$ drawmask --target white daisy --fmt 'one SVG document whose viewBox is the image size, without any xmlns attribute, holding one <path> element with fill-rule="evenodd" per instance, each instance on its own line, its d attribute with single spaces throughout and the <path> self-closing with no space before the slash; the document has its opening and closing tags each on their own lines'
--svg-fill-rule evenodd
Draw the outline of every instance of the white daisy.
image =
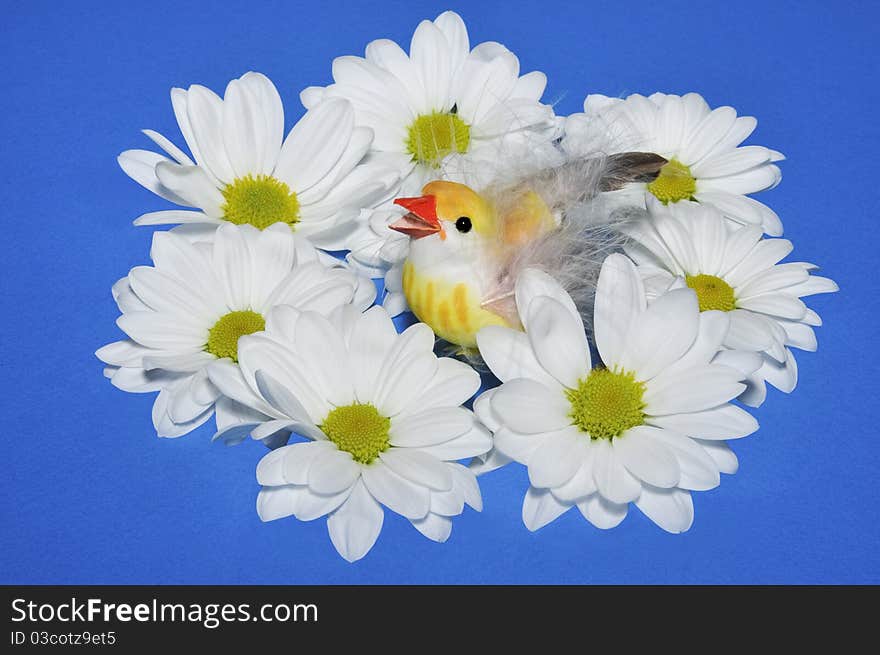
<svg viewBox="0 0 880 655">
<path fill-rule="evenodd" d="M 699 312 L 695 294 L 687 289 L 669 292 L 648 307 L 642 282 L 632 262 L 621 255 L 610 255 L 603 264 L 597 290 L 594 325 L 596 344 L 603 366 L 591 368 L 591 357 L 582 321 L 570 297 L 547 275 L 531 268 L 522 274 L 516 286 L 516 302 L 526 333 L 495 326 L 482 329 L 476 336 L 482 357 L 503 384 L 479 399 L 495 430 L 495 448 L 508 457 L 527 465 L 531 485 L 523 504 L 523 521 L 530 530 L 539 529 L 575 505 L 590 522 L 601 528 L 614 527 L 625 517 L 630 501 L 665 531 L 682 532 L 690 527 L 694 516 L 690 491 L 710 489 L 720 484 L 720 472 L 733 473 L 737 466 L 736 458 L 722 440 L 746 436 L 758 428 L 752 416 L 727 402 L 744 390 L 739 370 L 712 362 L 729 325 L 724 312 Z"/>
<path fill-rule="evenodd" d="M 590 94 L 584 102 L 584 113 L 568 117 L 562 147 L 571 154 L 593 153 L 598 148 L 616 152 L 639 150 L 657 153 L 670 160 L 656 180 L 648 184 L 635 184 L 615 193 L 631 201 L 633 194 L 656 198 L 665 204 L 692 201 L 715 206 L 734 223 L 760 226 L 768 235 L 782 235 L 782 223 L 774 211 L 747 195 L 774 187 L 781 180 L 781 172 L 775 163 L 785 158 L 781 153 L 761 146 L 739 146 L 755 129 L 757 122 L 753 117 L 737 117 L 736 110 L 728 106 L 711 109 L 700 95 L 692 93 L 681 96 L 656 93 L 648 97 L 636 94 L 620 99 Z"/>
<path fill-rule="evenodd" d="M 729 313 L 730 329 L 723 343 L 726 348 L 761 353 L 761 366 L 749 379 L 749 388 L 740 400 L 752 406 L 759 406 L 766 397 L 765 380 L 786 393 L 791 392 L 797 384 L 797 366 L 790 347 L 814 352 L 818 348 L 813 326 L 821 325 L 821 318 L 799 299 L 804 296 L 838 291 L 838 286 L 830 279 L 809 274 L 818 267 L 812 264 L 800 262 L 778 263 L 793 250 L 792 243 L 785 239 L 762 239 L 760 227 L 740 226 L 732 229 L 716 209 L 691 203 L 664 206 L 656 202 L 650 202 L 650 220 L 639 221 L 627 230 L 641 244 L 627 249 L 639 266 L 651 300 L 672 288 L 690 286 L 697 294 L 701 310 L 720 310 Z"/>
<path fill-rule="evenodd" d="M 544 74 L 536 71 L 520 76 L 519 58 L 497 42 L 485 42 L 471 49 L 467 30 L 460 16 L 448 10 L 432 21 L 422 21 L 413 35 L 408 56 L 396 43 L 382 38 L 367 45 L 365 57 L 341 56 L 333 61 L 333 84 L 328 87 L 309 87 L 300 94 L 304 105 L 310 108 L 328 97 L 345 98 L 354 104 L 357 125 L 370 127 L 375 134 L 370 157 L 397 165 L 405 179 L 401 195 L 415 195 L 429 179 L 464 176 L 474 171 L 498 169 L 498 154 L 529 151 L 533 157 L 559 135 L 559 125 L 550 106 L 539 103 L 547 82 Z"/>
<path fill-rule="evenodd" d="M 236 368 L 238 337 L 264 329 L 268 310 L 281 304 L 328 313 L 341 304 L 353 302 L 359 309 L 371 305 L 376 293 L 372 282 L 341 268 L 329 268 L 318 261 L 318 253 L 310 243 L 279 224 L 260 231 L 250 226 L 225 225 L 218 229 L 213 244 L 194 244 L 176 233 L 158 232 L 154 235 L 151 255 L 155 266 L 136 267 L 112 289 L 122 315 L 116 322 L 129 338 L 101 347 L 95 355 L 109 366 L 104 372 L 116 387 L 129 392 L 160 392 L 153 407 L 153 423 L 160 437 L 179 437 L 205 422 L 217 407 L 221 425 L 244 421 L 252 414 L 223 396 L 208 378 L 207 367 L 218 360 Z"/>
<path fill-rule="evenodd" d="M 331 541 L 345 559 L 353 562 L 368 553 L 383 526 L 383 505 L 409 519 L 429 539 L 442 542 L 449 538 L 453 517 L 461 513 L 465 503 L 480 511 L 482 502 L 475 477 L 468 469 L 454 461 L 486 452 L 491 446 L 491 436 L 462 405 L 479 389 L 479 374 L 462 362 L 433 355 L 434 335 L 426 325 L 417 323 L 398 335 L 385 309 L 375 306 L 362 315 L 350 308 L 338 308 L 329 319 L 309 311 L 284 319 L 285 334 L 251 335 L 240 340 L 239 361 L 252 395 L 271 410 L 273 418 L 255 429 L 255 439 L 286 428 L 311 440 L 276 449 L 264 457 L 257 469 L 257 480 L 263 487 L 257 502 L 258 514 L 265 521 L 293 515 L 303 521 L 327 515 Z"/>
<path fill-rule="evenodd" d="M 171 158 L 146 150 L 127 150 L 118 157 L 119 164 L 131 178 L 163 198 L 198 211 L 174 210 L 151 212 L 136 219 L 136 225 L 183 224 L 182 232 L 195 237 L 209 236 L 223 223 L 249 224 L 261 229 L 280 221 L 322 248 L 333 250 L 344 249 L 362 208 L 373 208 L 392 195 L 400 178 L 397 171 L 379 162 L 364 162 L 374 137 L 371 128 L 355 125 L 353 105 L 339 98 L 314 105 L 283 139 L 284 117 L 280 96 L 271 81 L 261 74 L 251 72 L 229 83 L 223 99 L 201 85 L 171 89 L 171 99 L 177 121 L 193 159 L 163 136 L 149 129 L 144 132 Z"/>
</svg>

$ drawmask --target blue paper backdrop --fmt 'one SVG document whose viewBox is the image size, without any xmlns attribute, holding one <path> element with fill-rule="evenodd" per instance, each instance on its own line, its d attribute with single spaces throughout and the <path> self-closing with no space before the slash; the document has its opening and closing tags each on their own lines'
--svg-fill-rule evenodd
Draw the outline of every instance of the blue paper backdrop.
<svg viewBox="0 0 880 655">
<path fill-rule="evenodd" d="M 191 2 L 155 0 L 149 3 L 4 2 L 0 54 L 3 76 L 0 218 L 2 222 L 2 411 L 0 583 L 799 583 L 880 582 L 877 475 L 877 198 L 878 106 L 876 40 L 877 8 L 873 3 L 769 2 L 468 2 Z M 534 535 L 521 526 L 520 508 L 527 475 L 514 465 L 481 479 L 486 510 L 457 518 L 451 540 L 441 546 L 422 537 L 404 520 L 388 511 L 381 538 L 366 559 L 352 566 L 336 556 L 323 521 L 261 523 L 255 512 L 254 466 L 264 451 L 256 442 L 233 449 L 211 444 L 209 425 L 180 440 L 157 440 L 149 420 L 152 396 L 123 394 L 105 380 L 92 351 L 119 336 L 109 286 L 133 266 L 147 263 L 152 229 L 131 226 L 134 216 L 166 206 L 119 171 L 114 157 L 125 148 L 152 146 L 137 130 L 150 126 L 180 142 L 167 90 L 197 82 L 221 91 L 228 80 L 250 70 L 264 71 L 277 83 L 287 110 L 287 128 L 302 113 L 297 94 L 305 85 L 330 83 L 330 62 L 338 54 L 362 54 L 367 41 L 384 36 L 406 43 L 419 20 L 437 15 L 447 4 L 461 11 L 474 42 L 499 39 L 519 55 L 524 70 L 542 69 L 550 76 L 546 94 L 561 115 L 579 110 L 586 91 L 611 94 L 700 91 L 712 105 L 731 104 L 761 120 L 753 141 L 785 152 L 783 185 L 761 197 L 781 214 L 798 260 L 816 261 L 843 289 L 838 295 L 816 297 L 811 303 L 825 318 L 818 354 L 799 353 L 800 387 L 790 396 L 771 391 L 755 436 L 733 443 L 742 467 L 713 491 L 695 494 L 696 520 L 689 534 L 666 535 L 635 510 L 613 532 L 598 531 L 573 511 Z"/>
</svg>

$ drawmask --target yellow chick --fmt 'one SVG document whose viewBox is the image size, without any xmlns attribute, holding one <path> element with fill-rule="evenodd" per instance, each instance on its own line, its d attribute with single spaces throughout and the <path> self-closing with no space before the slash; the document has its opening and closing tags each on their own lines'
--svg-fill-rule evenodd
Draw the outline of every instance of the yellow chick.
<svg viewBox="0 0 880 655">
<path fill-rule="evenodd" d="M 466 185 L 445 181 L 433 181 L 425 186 L 420 197 L 398 199 L 394 202 L 410 212 L 389 227 L 412 237 L 410 252 L 403 269 L 403 290 L 409 306 L 419 320 L 429 325 L 439 337 L 464 348 L 476 347 L 476 332 L 489 325 L 519 327 L 515 311 L 507 311 L 504 303 L 493 303 L 490 296 L 507 253 L 513 252 L 555 227 L 556 222 L 547 206 L 535 192 L 524 192 L 506 213 L 500 214 L 494 205 Z"/>
<path fill-rule="evenodd" d="M 590 200 L 601 192 L 619 189 L 631 181 L 652 181 L 667 160 L 650 153 L 624 153 L 603 158 L 571 161 L 554 169 L 545 169 L 502 188 L 496 187 L 482 194 L 463 184 L 447 181 L 433 181 L 424 186 L 420 197 L 399 198 L 394 201 L 409 212 L 389 227 L 411 237 L 410 251 L 403 268 L 403 290 L 410 308 L 419 320 L 429 325 L 440 338 L 466 349 L 476 348 L 476 333 L 485 326 L 498 325 L 520 329 L 513 292 L 516 275 L 522 267 L 537 265 L 554 275 L 554 266 L 567 269 L 568 277 L 581 278 L 579 268 L 572 277 L 569 262 L 577 262 L 581 253 L 599 246 L 589 230 L 596 216 L 578 222 L 579 208 L 591 206 Z M 607 215 L 597 223 L 607 222 Z"/>
</svg>

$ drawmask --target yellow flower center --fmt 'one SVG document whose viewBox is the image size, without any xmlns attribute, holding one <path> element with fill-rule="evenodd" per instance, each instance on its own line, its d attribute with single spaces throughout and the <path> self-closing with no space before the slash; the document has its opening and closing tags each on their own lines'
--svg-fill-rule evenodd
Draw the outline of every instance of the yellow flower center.
<svg viewBox="0 0 880 655">
<path fill-rule="evenodd" d="M 381 415 L 373 405 L 356 403 L 351 405 L 337 407 L 331 411 L 319 427 L 340 450 L 350 453 L 355 461 L 365 464 L 371 463 L 379 454 L 388 448 L 389 442 L 390 419 Z"/>
<path fill-rule="evenodd" d="M 406 144 L 408 151 L 417 162 L 435 167 L 439 166 L 442 159 L 453 152 L 463 153 L 468 150 L 470 138 L 470 128 L 456 113 L 450 112 L 446 113 L 435 112 L 417 117 L 409 127 Z"/>
<path fill-rule="evenodd" d="M 664 204 L 691 199 L 696 191 L 696 180 L 692 175 L 689 167 L 676 160 L 672 159 L 662 167 L 657 178 L 648 185 L 648 190 L 659 200 Z"/>
<path fill-rule="evenodd" d="M 261 230 L 277 222 L 283 222 L 292 226 L 299 221 L 299 212 L 300 208 L 296 193 L 291 191 L 287 184 L 273 177 L 264 175 L 247 176 L 236 179 L 222 190 L 225 202 L 221 209 L 225 220 L 238 225 L 249 224 Z"/>
<path fill-rule="evenodd" d="M 733 288 L 721 278 L 710 275 L 701 274 L 686 277 L 686 285 L 695 291 L 698 299 L 700 311 L 715 310 L 730 311 L 736 308 L 735 296 Z"/>
<path fill-rule="evenodd" d="M 219 358 L 230 358 L 237 363 L 237 352 L 238 340 L 242 336 L 265 330 L 265 318 L 258 313 L 248 310 L 231 312 L 221 317 L 210 330 L 207 344 L 204 349 Z"/>
<path fill-rule="evenodd" d="M 619 436 L 629 429 L 644 423 L 644 384 L 636 380 L 634 374 L 626 372 L 617 372 L 606 369 L 592 369 L 586 378 L 579 380 L 577 389 L 565 390 L 572 407 L 570 415 L 578 427 L 593 439 L 611 439 Z"/>
</svg>

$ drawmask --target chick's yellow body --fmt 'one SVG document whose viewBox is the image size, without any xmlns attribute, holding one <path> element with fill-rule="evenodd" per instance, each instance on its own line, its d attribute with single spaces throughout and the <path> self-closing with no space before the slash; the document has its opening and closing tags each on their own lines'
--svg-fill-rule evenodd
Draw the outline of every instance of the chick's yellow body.
<svg viewBox="0 0 880 655">
<path fill-rule="evenodd" d="M 431 326 L 437 335 L 449 342 L 467 348 L 476 347 L 476 334 L 481 328 L 492 325 L 508 326 L 508 322 L 498 314 L 488 311 L 482 307 L 480 290 L 471 281 L 450 279 L 436 275 L 436 271 L 419 271 L 411 259 L 404 264 L 403 275 L 403 290 L 410 308 L 419 320 Z"/>
<path fill-rule="evenodd" d="M 403 204 L 411 209 L 410 219 L 403 220 L 402 231 L 411 232 L 412 215 L 419 211 L 426 216 L 427 227 L 415 231 L 403 272 L 403 290 L 409 306 L 418 319 L 430 326 L 440 338 L 464 348 L 476 348 L 476 334 L 482 328 L 493 325 L 520 328 L 511 293 L 498 295 L 498 286 L 511 259 L 532 240 L 555 224 L 546 204 L 532 191 L 518 191 L 501 208 L 466 185 L 448 181 L 433 181 L 423 187 L 423 197 L 406 199 Z"/>
</svg>

